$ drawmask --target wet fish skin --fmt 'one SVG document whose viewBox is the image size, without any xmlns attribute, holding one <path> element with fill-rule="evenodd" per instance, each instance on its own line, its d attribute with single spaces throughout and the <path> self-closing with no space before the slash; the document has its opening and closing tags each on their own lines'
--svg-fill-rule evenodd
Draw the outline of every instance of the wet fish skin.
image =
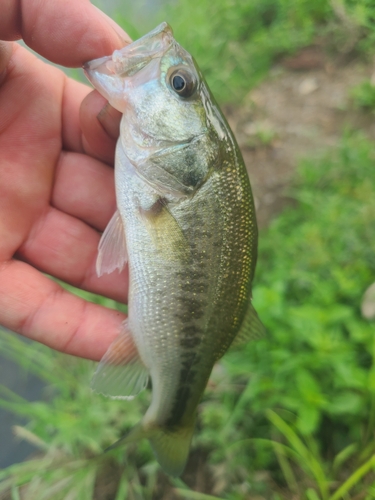
<svg viewBox="0 0 375 500">
<path fill-rule="evenodd" d="M 127 443 L 148 436 L 158 460 L 167 474 L 178 475 L 184 470 L 196 417 L 196 411 L 214 364 L 227 350 L 235 338 L 260 336 L 263 328 L 251 304 L 251 287 L 257 256 L 257 226 L 250 184 L 240 151 L 193 58 L 175 41 L 170 27 L 164 22 L 152 32 L 109 57 L 87 63 L 84 70 L 92 83 L 123 115 L 116 152 L 115 180 L 118 211 L 103 235 L 99 249 L 98 274 L 123 267 L 127 254 L 129 269 L 129 316 L 121 335 L 108 350 L 94 375 L 93 388 L 112 397 L 131 398 L 145 387 L 149 374 L 152 382 L 152 401 L 142 421 L 121 441 Z M 173 88 L 175 74 L 185 77 L 185 96 L 178 94 Z"/>
</svg>

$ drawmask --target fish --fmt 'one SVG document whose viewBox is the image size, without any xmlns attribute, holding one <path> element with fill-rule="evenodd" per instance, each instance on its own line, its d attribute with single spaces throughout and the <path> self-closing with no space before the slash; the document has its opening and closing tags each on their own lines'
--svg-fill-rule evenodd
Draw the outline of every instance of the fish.
<svg viewBox="0 0 375 500">
<path fill-rule="evenodd" d="M 92 389 L 111 398 L 131 399 L 151 383 L 152 393 L 150 405 L 140 422 L 125 436 L 109 448 L 148 438 L 157 460 L 166 474 L 180 476 L 186 465 L 197 416 L 197 409 L 214 365 L 232 345 L 262 337 L 264 328 L 252 304 L 251 286 L 256 265 L 258 232 L 253 197 L 247 171 L 237 143 L 206 82 L 193 57 L 175 41 L 171 27 L 165 21 L 148 34 L 108 56 L 84 64 L 84 72 L 93 85 L 122 115 L 115 157 L 115 182 L 117 209 L 101 237 L 98 249 L 97 276 L 129 267 L 128 316 L 119 335 L 108 349 L 93 375 Z"/>
</svg>

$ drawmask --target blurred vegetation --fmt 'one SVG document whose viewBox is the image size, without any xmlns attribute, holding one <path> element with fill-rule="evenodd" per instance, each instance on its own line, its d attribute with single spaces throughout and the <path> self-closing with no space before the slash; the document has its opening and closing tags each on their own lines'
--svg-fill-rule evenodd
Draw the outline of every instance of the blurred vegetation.
<svg viewBox="0 0 375 500">
<path fill-rule="evenodd" d="M 17 338 L 5 333 L 0 336 L 0 349 L 24 369 L 37 375 L 47 383 L 46 401 L 28 402 L 3 387 L 0 391 L 0 406 L 28 419 L 27 426 L 14 429 L 18 436 L 34 444 L 38 451 L 34 459 L 0 471 L 0 498 L 36 500 L 162 499 L 167 488 L 175 488 L 182 498 L 242 500 L 257 495 L 272 500 L 304 500 L 375 499 L 375 325 L 366 321 L 359 315 L 362 293 L 375 277 L 375 206 L 374 145 L 359 133 L 347 131 L 337 150 L 316 159 L 303 161 L 289 194 L 291 204 L 261 236 L 254 303 L 269 332 L 267 338 L 230 353 L 216 366 L 199 411 L 198 429 L 193 442 L 193 456 L 203 456 L 208 465 L 204 470 L 212 482 L 211 497 L 191 491 L 183 481 L 167 479 L 161 474 L 146 441 L 102 455 L 102 451 L 135 424 L 147 408 L 149 397 L 147 391 L 134 401 L 112 401 L 91 393 L 88 386 L 94 363 L 63 356 L 42 346 L 25 344 Z M 165 19 L 173 26 L 178 39 L 196 58 L 220 102 L 239 100 L 265 75 L 275 60 L 323 37 L 329 49 L 344 52 L 355 51 L 368 58 L 375 47 L 375 6 L 371 0 L 318 0 L 311 2 L 304 0 L 224 0 L 217 2 L 180 0 L 170 4 L 153 24 Z M 134 38 L 140 34 L 133 23 L 118 14 L 117 18 Z M 374 102 L 364 85 L 357 103 Z M 113 308 L 113 302 L 76 291 L 86 297 Z M 195 483 L 188 474 L 182 478 L 194 489 Z"/>
<path fill-rule="evenodd" d="M 367 79 L 360 84 L 352 89 L 352 97 L 354 105 L 358 108 L 361 108 L 365 110 L 371 111 L 375 111 L 375 86 L 371 80 Z"/>
<path fill-rule="evenodd" d="M 267 74 L 272 64 L 283 56 L 290 54 L 301 48 L 314 43 L 324 44 L 329 51 L 339 53 L 359 52 L 366 58 L 372 58 L 375 46 L 375 3 L 371 0 L 222 0 L 218 2 L 195 0 L 181 0 L 171 3 L 158 14 L 154 24 L 165 20 L 170 23 L 174 30 L 176 38 L 197 60 L 218 102 L 238 101 Z M 152 27 L 148 24 L 147 29 Z"/>
</svg>

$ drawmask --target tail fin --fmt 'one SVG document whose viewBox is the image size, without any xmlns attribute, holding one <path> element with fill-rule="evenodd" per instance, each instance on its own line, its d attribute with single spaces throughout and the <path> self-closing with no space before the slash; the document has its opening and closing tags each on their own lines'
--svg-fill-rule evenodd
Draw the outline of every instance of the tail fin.
<svg viewBox="0 0 375 500">
<path fill-rule="evenodd" d="M 184 470 L 187 461 L 194 428 L 193 426 L 189 427 L 185 427 L 172 431 L 161 428 L 155 429 L 153 433 L 149 438 L 153 450 L 156 457 L 164 472 L 172 476 L 180 476 Z"/>
<path fill-rule="evenodd" d="M 123 444 L 124 445 L 135 442 L 143 438 L 149 438 L 153 450 L 157 460 L 165 473 L 173 476 L 177 476 L 181 475 L 185 467 L 189 453 L 190 445 L 194 429 L 194 425 L 187 427 L 183 427 L 172 431 L 168 429 L 160 427 L 153 427 L 146 430 L 143 426 L 141 421 L 127 434 L 104 451 L 109 451 Z"/>
</svg>

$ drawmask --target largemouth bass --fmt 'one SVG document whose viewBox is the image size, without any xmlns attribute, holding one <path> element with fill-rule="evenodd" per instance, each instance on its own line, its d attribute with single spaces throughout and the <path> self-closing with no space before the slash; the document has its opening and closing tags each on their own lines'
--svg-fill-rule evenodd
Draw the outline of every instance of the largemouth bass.
<svg viewBox="0 0 375 500">
<path fill-rule="evenodd" d="M 85 65 L 86 76 L 111 105 L 123 113 L 116 152 L 115 171 L 117 210 L 101 238 L 97 263 L 98 275 L 121 268 L 128 262 L 129 270 L 128 318 L 120 335 L 109 348 L 94 374 L 93 387 L 97 392 L 116 398 L 131 398 L 145 388 L 150 376 L 152 385 L 152 401 L 141 422 L 121 441 L 128 444 L 145 436 L 149 439 L 157 459 L 166 473 L 177 476 L 183 471 L 188 455 L 196 417 L 196 411 L 214 364 L 234 342 L 262 335 L 263 327 L 251 303 L 251 287 L 257 256 L 257 228 L 253 199 L 247 172 L 238 147 L 228 125 L 215 102 L 193 58 L 175 40 L 169 24 L 163 23 L 147 35 L 107 57 L 91 61 Z"/>
</svg>

